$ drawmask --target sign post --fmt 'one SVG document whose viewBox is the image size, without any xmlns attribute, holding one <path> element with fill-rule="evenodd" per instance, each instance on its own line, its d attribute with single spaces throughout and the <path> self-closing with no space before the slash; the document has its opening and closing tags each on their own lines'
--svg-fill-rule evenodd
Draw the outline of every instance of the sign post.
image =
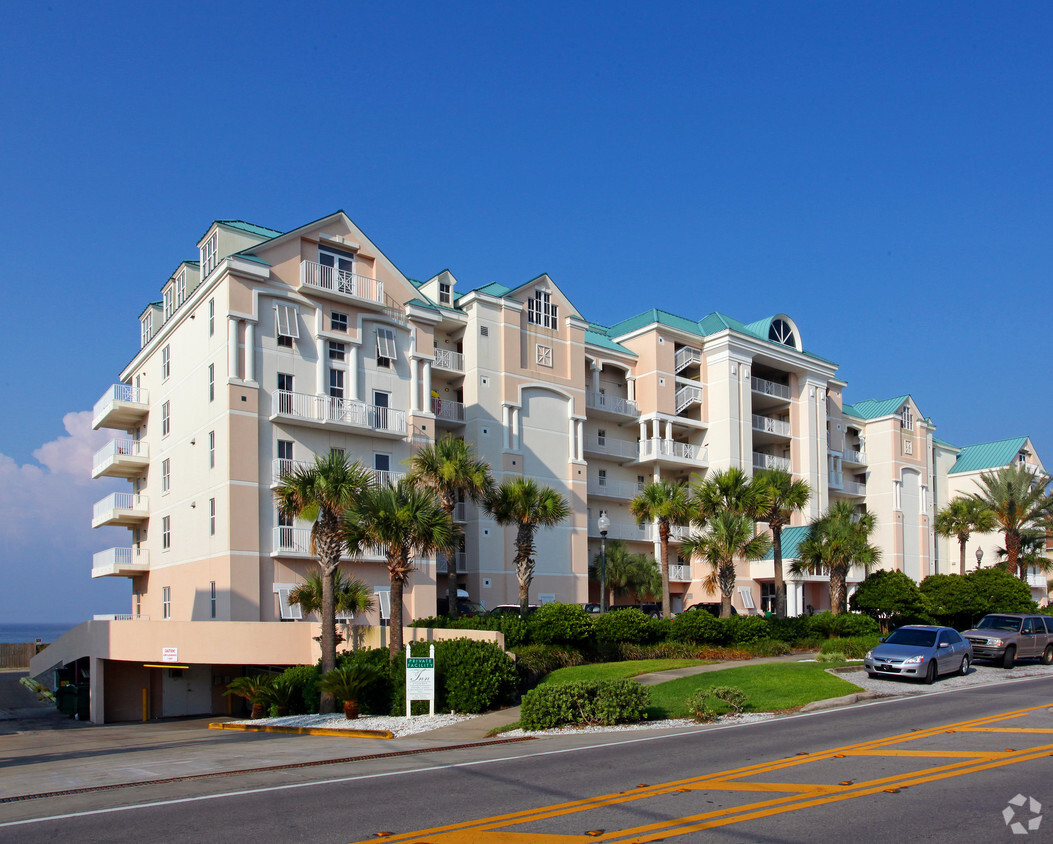
<svg viewBox="0 0 1053 844">
<path fill-rule="evenodd" d="M 410 656 L 411 647 L 407 647 L 406 668 L 406 716 L 411 718 L 411 702 L 415 700 L 427 700 L 429 704 L 429 714 L 435 716 L 435 646 L 431 644 L 429 657 L 425 658 Z"/>
</svg>

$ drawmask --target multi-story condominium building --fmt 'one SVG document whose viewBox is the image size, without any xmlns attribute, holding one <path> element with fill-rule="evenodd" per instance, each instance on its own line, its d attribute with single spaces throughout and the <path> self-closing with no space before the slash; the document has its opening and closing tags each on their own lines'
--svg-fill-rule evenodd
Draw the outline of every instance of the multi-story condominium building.
<svg viewBox="0 0 1053 844">
<path fill-rule="evenodd" d="M 342 211 L 285 233 L 237 221 L 215 221 L 197 243 L 197 260 L 181 262 L 140 317 L 140 347 L 95 407 L 94 426 L 115 430 L 114 439 L 95 456 L 93 475 L 128 479 L 128 489 L 97 502 L 92 524 L 129 527 L 128 544 L 96 553 L 91 576 L 129 578 L 129 612 L 80 626 L 38 657 L 33 671 L 75 662 L 91 679 L 93 721 L 225 710 L 224 684 L 246 666 L 292 664 L 317 659 L 316 628 L 287 597 L 316 565 L 309 549 L 310 523 L 280 517 L 272 493 L 282 474 L 334 448 L 372 468 L 378 481 L 398 479 L 415 449 L 448 431 L 467 439 L 500 480 L 524 474 L 560 491 L 571 503 L 571 517 L 559 527 L 539 531 L 533 599 L 585 602 L 599 593 L 587 570 L 599 550 L 598 517 L 605 511 L 611 523 L 607 537 L 658 556 L 657 527 L 633 520 L 628 504 L 653 479 L 689 480 L 726 467 L 786 469 L 811 485 L 812 500 L 783 536 L 788 563 L 808 523 L 837 499 L 848 499 L 876 513 L 885 565 L 921 579 L 954 555 L 933 533 L 934 509 L 1004 455 L 985 445 L 960 450 L 933 438 L 934 427 L 909 396 L 845 405 L 835 363 L 805 350 L 800 327 L 785 313 L 746 324 L 714 312 L 697 321 L 653 309 L 608 327 L 589 322 L 546 274 L 515 287 L 492 283 L 463 293 L 449 270 L 423 282 L 408 279 Z M 517 601 L 512 529 L 504 529 L 464 502 L 454 511 L 464 538 L 455 560 L 459 586 L 490 606 Z M 417 562 L 405 599 L 408 618 L 433 614 L 446 586 L 448 561 L 442 556 Z M 387 571 L 381 556 L 368 556 L 344 563 L 377 594 L 376 611 L 350 620 L 350 635 L 383 625 L 390 613 Z M 773 561 L 742 563 L 734 602 L 742 613 L 770 607 L 773 596 Z M 674 609 L 708 599 L 703 563 L 679 557 L 669 569 Z M 828 608 L 827 579 L 811 576 L 789 581 L 790 613 Z M 1029 441 L 1015 441 L 1003 463 L 1022 455 L 1042 472 Z M 674 526 L 675 549 L 689 526 Z"/>
</svg>

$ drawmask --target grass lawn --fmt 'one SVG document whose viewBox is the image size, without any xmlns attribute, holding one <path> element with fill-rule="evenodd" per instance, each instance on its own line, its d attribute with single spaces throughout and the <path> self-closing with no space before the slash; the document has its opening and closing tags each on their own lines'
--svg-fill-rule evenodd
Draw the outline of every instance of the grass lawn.
<svg viewBox="0 0 1053 844">
<path fill-rule="evenodd" d="M 592 664 L 562 668 L 552 672 L 543 678 L 541 684 L 599 681 L 630 678 L 649 673 L 700 665 L 712 664 L 713 660 L 659 659 L 648 659 Z"/>
<path fill-rule="evenodd" d="M 715 686 L 735 686 L 742 690 L 748 699 L 745 711 L 766 712 L 796 708 L 814 701 L 843 696 L 860 690 L 857 686 L 824 671 L 831 664 L 813 663 L 766 663 L 698 674 L 651 687 L 651 705 L 648 709 L 648 720 L 667 718 L 690 717 L 684 702 L 698 689 Z"/>
</svg>

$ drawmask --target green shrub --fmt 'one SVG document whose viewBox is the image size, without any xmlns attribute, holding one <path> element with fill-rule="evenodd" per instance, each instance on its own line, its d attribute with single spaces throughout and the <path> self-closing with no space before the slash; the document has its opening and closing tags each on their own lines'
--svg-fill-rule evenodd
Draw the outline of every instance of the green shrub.
<svg viewBox="0 0 1053 844">
<path fill-rule="evenodd" d="M 279 677 L 279 682 L 288 683 L 291 687 L 289 699 L 289 713 L 295 715 L 318 713 L 320 693 L 318 686 L 320 671 L 317 665 L 300 665 L 287 668 Z"/>
<path fill-rule="evenodd" d="M 879 638 L 876 634 L 867 636 L 841 637 L 824 640 L 820 647 L 821 654 L 839 654 L 848 659 L 862 659 L 868 651 L 877 646 L 879 642 Z"/>
<path fill-rule="evenodd" d="M 430 617 L 415 620 L 411 626 L 425 628 L 451 629 L 490 630 L 499 631 L 505 635 L 505 647 L 510 650 L 529 642 L 529 628 L 526 620 L 514 615 L 509 616 L 487 616 L 458 618 L 454 619 L 444 616 Z"/>
<path fill-rule="evenodd" d="M 528 622 L 531 640 L 535 644 L 564 645 L 579 647 L 591 639 L 593 628 L 593 617 L 581 606 L 574 604 L 551 603 L 540 607 L 528 617 Z"/>
<path fill-rule="evenodd" d="M 373 648 L 339 653 L 337 657 L 337 668 L 347 667 L 372 674 L 372 680 L 361 689 L 357 700 L 361 714 L 376 715 L 386 715 L 392 711 L 393 684 L 393 674 L 396 669 L 389 659 L 387 648 Z M 405 664 L 398 667 L 404 672 Z"/>
<path fill-rule="evenodd" d="M 816 657 L 816 661 L 821 663 L 834 662 L 844 662 L 847 658 L 844 653 L 836 651 L 825 651 L 820 653 Z"/>
<path fill-rule="evenodd" d="M 788 643 L 777 639 L 767 638 L 769 639 L 761 639 L 746 646 L 753 655 L 762 657 L 787 655 L 791 653 L 791 648 Z"/>
<path fill-rule="evenodd" d="M 857 613 L 848 613 L 834 614 L 827 611 L 810 616 L 808 620 L 812 635 L 820 638 L 860 636 L 878 634 L 880 629 L 878 622 L 871 617 Z"/>
<path fill-rule="evenodd" d="M 442 676 L 443 710 L 474 714 L 489 711 L 501 704 L 511 702 L 517 687 L 517 675 L 515 665 L 511 658 L 494 643 L 467 639 L 437 642 L 436 653 L 436 672 Z"/>
<path fill-rule="evenodd" d="M 711 721 L 720 715 L 730 711 L 735 714 L 739 714 L 748 703 L 748 699 L 744 692 L 737 687 L 727 686 L 717 686 L 700 689 L 690 696 L 686 702 L 688 710 L 692 713 L 697 722 Z"/>
<path fill-rule="evenodd" d="M 526 645 L 515 649 L 516 668 L 520 678 L 520 688 L 525 690 L 533 687 L 547 674 L 559 668 L 584 664 L 585 660 L 583 654 L 575 649 L 549 645 Z"/>
<path fill-rule="evenodd" d="M 541 686 L 527 693 L 523 700 L 521 711 L 521 726 L 527 730 L 549 729 L 568 724 L 601 724 L 608 725 L 643 720 L 649 700 L 649 690 L 632 680 L 613 680 L 615 681 L 569 683 Z"/>
<path fill-rule="evenodd" d="M 792 645 L 796 645 L 802 641 L 810 639 L 813 635 L 808 617 L 776 618 L 768 619 L 769 623 L 770 637 L 780 640 Z"/>
<path fill-rule="evenodd" d="M 720 621 L 704 610 L 691 610 L 678 614 L 670 624 L 670 637 L 674 640 L 696 644 L 726 644 L 729 631 Z"/>
<path fill-rule="evenodd" d="M 770 625 L 766 618 L 759 616 L 746 616 L 740 615 L 718 620 L 725 627 L 725 641 L 730 644 L 751 644 L 764 639 L 770 638 Z"/>
<path fill-rule="evenodd" d="M 596 641 L 601 645 L 615 643 L 649 644 L 659 639 L 659 623 L 637 608 L 632 608 L 603 614 L 596 617 L 593 621 L 593 630 Z"/>
</svg>

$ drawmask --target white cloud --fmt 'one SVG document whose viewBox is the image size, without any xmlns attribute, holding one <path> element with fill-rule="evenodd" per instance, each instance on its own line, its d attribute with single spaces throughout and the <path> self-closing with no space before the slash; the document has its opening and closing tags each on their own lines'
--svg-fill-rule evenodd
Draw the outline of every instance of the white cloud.
<svg viewBox="0 0 1053 844">
<path fill-rule="evenodd" d="M 38 463 L 19 464 L 9 456 L 0 454 L 0 563 L 4 585 L 0 593 L 0 619 L 11 622 L 69 622 L 89 619 L 93 613 L 127 611 L 128 580 L 122 578 L 90 579 L 91 554 L 105 548 L 128 543 L 128 530 L 111 528 L 91 529 L 92 504 L 113 491 L 127 486 L 115 481 L 91 481 L 92 455 L 114 435 L 114 431 L 91 431 L 91 411 L 70 412 L 62 418 L 66 434 L 42 445 L 32 453 Z"/>
</svg>

